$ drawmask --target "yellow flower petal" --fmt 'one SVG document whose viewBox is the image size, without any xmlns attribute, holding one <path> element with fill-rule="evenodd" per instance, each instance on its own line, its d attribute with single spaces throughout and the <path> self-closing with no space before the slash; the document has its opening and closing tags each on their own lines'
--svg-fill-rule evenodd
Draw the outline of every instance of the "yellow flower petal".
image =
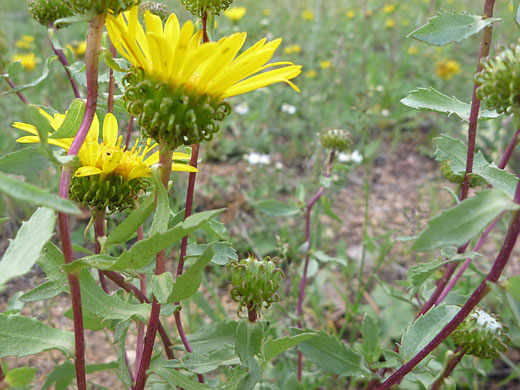
<svg viewBox="0 0 520 390">
<path fill-rule="evenodd" d="M 107 113 L 104 120 L 103 127 L 103 144 L 110 146 L 115 146 L 118 139 L 118 125 L 117 120 L 112 113 Z M 97 144 L 97 138 L 96 141 Z"/>
<path fill-rule="evenodd" d="M 198 172 L 198 169 L 192 166 L 186 164 L 172 163 L 172 171 L 189 172 Z"/>
<path fill-rule="evenodd" d="M 77 177 L 81 177 L 95 175 L 99 174 L 103 172 L 102 170 L 96 167 L 88 166 L 84 166 L 77 169 L 74 174 Z"/>
<path fill-rule="evenodd" d="M 106 151 L 104 155 L 102 169 L 103 173 L 109 173 L 113 171 L 118 165 L 121 160 L 122 160 L 124 153 L 121 149 L 117 151 L 107 152 Z"/>
</svg>

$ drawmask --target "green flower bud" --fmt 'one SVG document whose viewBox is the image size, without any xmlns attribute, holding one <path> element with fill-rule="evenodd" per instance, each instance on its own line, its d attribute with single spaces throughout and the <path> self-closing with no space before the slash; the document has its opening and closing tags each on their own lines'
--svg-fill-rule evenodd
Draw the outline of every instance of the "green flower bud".
<svg viewBox="0 0 520 390">
<path fill-rule="evenodd" d="M 218 123 L 224 120 L 231 112 L 231 106 L 226 102 L 213 98 L 206 94 L 201 95 L 184 91 L 184 86 L 173 88 L 165 83 L 145 79 L 143 70 L 139 68 L 134 68 L 122 78 L 125 89 L 123 99 L 125 107 L 130 114 L 136 117 L 138 123 L 141 127 L 145 137 L 152 138 L 158 143 L 165 142 L 171 150 L 183 145 L 191 145 L 206 140 L 211 140 L 213 136 L 220 128 Z"/>
<path fill-rule="evenodd" d="M 51 23 L 61 18 L 72 16 L 72 12 L 65 3 L 61 0 L 27 0 L 27 4 L 29 11 L 33 18 L 46 27 Z M 55 26 L 58 28 L 66 27 L 66 24 L 61 24 L 61 23 Z"/>
<path fill-rule="evenodd" d="M 321 131 L 320 136 L 320 142 L 324 148 L 329 149 L 335 150 L 339 152 L 343 152 L 348 150 L 351 146 L 352 142 L 350 134 L 347 130 L 331 128 L 326 128 Z"/>
<path fill-rule="evenodd" d="M 143 3 L 139 6 L 139 12 L 142 16 L 146 11 L 150 11 L 153 14 L 160 17 L 164 23 L 166 21 L 171 13 L 168 7 L 164 4 L 156 2 L 150 1 L 148 1 Z"/>
<path fill-rule="evenodd" d="M 466 354 L 488 359 L 500 357 L 499 352 L 506 352 L 507 346 L 510 342 L 510 338 L 507 334 L 508 328 L 499 321 L 498 319 L 482 310 L 474 310 L 456 330 L 451 335 L 456 343 L 463 349 Z"/>
<path fill-rule="evenodd" d="M 225 10 L 229 7 L 233 0 L 181 0 L 181 2 L 186 8 L 190 12 L 194 15 L 201 18 L 206 10 L 216 15 L 219 15 L 221 11 Z"/>
<path fill-rule="evenodd" d="M 520 108 L 520 46 L 518 44 L 508 47 L 501 47 L 496 57 L 492 58 L 488 57 L 481 61 L 482 69 L 475 77 L 475 81 L 479 86 L 476 91 L 477 96 L 489 109 L 495 109 L 499 113 L 504 113 L 511 114 L 514 109 Z"/>
<path fill-rule="evenodd" d="M 146 187 L 146 181 L 141 178 L 137 178 L 125 183 L 122 175 L 110 174 L 103 178 L 99 175 L 80 177 L 73 176 L 70 188 L 70 198 L 80 204 L 91 209 L 104 210 L 108 208 L 109 212 L 122 211 L 135 208 L 135 202 L 139 192 Z"/>
<path fill-rule="evenodd" d="M 266 257 L 262 260 L 257 260 L 252 254 L 249 257 L 238 262 L 234 261 L 230 262 L 228 267 L 232 272 L 232 285 L 231 296 L 239 305 L 237 312 L 239 316 L 243 308 L 250 310 L 255 308 L 258 315 L 263 307 L 267 308 L 274 302 L 280 301 L 277 292 L 280 286 L 280 282 L 285 276 L 282 270 L 277 267 L 279 259 L 275 258 Z"/>
<path fill-rule="evenodd" d="M 440 170 L 444 177 L 451 182 L 458 184 L 462 184 L 464 180 L 464 173 L 456 173 L 452 171 L 451 165 L 449 159 L 441 162 Z M 486 184 L 486 181 L 481 177 L 477 175 L 470 174 L 470 187 L 476 187 L 481 186 Z"/>
<path fill-rule="evenodd" d="M 110 9 L 115 15 L 128 10 L 134 6 L 139 4 L 141 0 L 63 0 L 71 9 L 80 14 L 84 14 L 88 12 L 93 9 L 99 14 L 105 13 Z"/>
</svg>

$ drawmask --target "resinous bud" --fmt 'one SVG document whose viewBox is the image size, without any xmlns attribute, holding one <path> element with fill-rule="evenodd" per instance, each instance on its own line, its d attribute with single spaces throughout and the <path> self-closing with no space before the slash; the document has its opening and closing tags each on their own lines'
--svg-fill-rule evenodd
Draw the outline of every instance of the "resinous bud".
<svg viewBox="0 0 520 390">
<path fill-rule="evenodd" d="M 134 6 L 139 4 L 142 0 L 63 0 L 73 11 L 80 14 L 84 14 L 89 12 L 94 9 L 97 14 L 107 13 L 110 10 L 112 13 L 117 14 L 128 10 Z"/>
<path fill-rule="evenodd" d="M 140 4 L 139 9 L 139 13 L 143 16 L 146 11 L 150 11 L 153 15 L 159 16 L 162 20 L 164 22 L 166 21 L 171 13 L 169 9 L 165 4 L 157 2 L 151 1 L 147 1 Z"/>
<path fill-rule="evenodd" d="M 350 134 L 347 130 L 332 128 L 326 128 L 321 131 L 320 136 L 320 141 L 323 147 L 327 149 L 335 150 L 339 152 L 345 152 L 350 148 L 352 144 L 352 140 Z"/>
<path fill-rule="evenodd" d="M 46 27 L 50 24 L 54 24 L 56 20 L 67 17 L 72 16 L 73 14 L 70 8 L 61 0 L 27 0 L 28 9 L 33 18 Z M 59 23 L 55 27 L 61 28 L 67 25 Z"/>
<path fill-rule="evenodd" d="M 213 14 L 218 15 L 229 7 L 233 0 L 181 0 L 181 2 L 190 13 L 201 18 L 205 12 L 210 12 Z"/>
</svg>

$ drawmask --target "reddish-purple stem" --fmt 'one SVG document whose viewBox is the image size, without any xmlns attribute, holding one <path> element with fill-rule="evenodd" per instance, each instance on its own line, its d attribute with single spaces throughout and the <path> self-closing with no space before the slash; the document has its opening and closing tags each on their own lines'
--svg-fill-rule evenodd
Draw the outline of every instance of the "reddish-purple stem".
<svg viewBox="0 0 520 390">
<path fill-rule="evenodd" d="M 505 237 L 504 242 L 490 271 L 463 306 L 450 322 L 437 334 L 431 342 L 390 376 L 383 384 L 378 387 L 378 390 L 385 390 L 398 383 L 418 364 L 449 336 L 465 319 L 489 291 L 488 283 L 496 283 L 508 262 L 520 232 L 520 211 L 514 211 Z M 515 203 L 520 203 L 520 181 L 516 189 L 514 199 Z"/>
<path fill-rule="evenodd" d="M 1 384 L 5 378 L 5 375 L 1 366 L 0 364 L 0 386 Z"/>
<path fill-rule="evenodd" d="M 105 231 L 104 227 L 106 214 L 104 210 L 94 210 L 94 223 L 95 245 L 95 253 L 100 255 L 101 251 L 101 245 L 98 239 L 105 236 Z M 101 270 L 98 270 L 99 280 L 102 287 L 104 291 L 108 294 L 109 290 L 106 283 L 105 277 Z"/>
<path fill-rule="evenodd" d="M 302 277 L 299 287 L 299 292 L 297 308 L 298 324 L 298 328 L 303 328 L 303 304 L 305 293 L 305 288 L 307 281 L 307 273 L 311 250 L 311 212 L 314 205 L 320 198 L 323 194 L 325 190 L 325 186 L 321 186 L 308 203 L 306 207 L 305 224 L 305 237 L 306 253 Z M 333 149 L 329 155 L 325 175 L 325 179 L 330 176 L 335 153 Z M 303 368 L 303 356 L 300 350 L 298 352 L 298 366 L 297 375 L 298 381 L 301 381 Z"/>
<path fill-rule="evenodd" d="M 76 82 L 73 76 L 68 68 L 69 64 L 67 58 L 62 50 L 55 47 L 52 41 L 49 32 L 48 36 L 48 40 L 53 51 L 57 55 L 58 59 L 63 66 L 68 78 L 74 93 L 75 98 L 80 98 L 81 96 Z M 56 33 L 56 27 L 52 21 L 49 24 L 49 28 L 54 30 Z"/>
<path fill-rule="evenodd" d="M 130 116 L 128 121 L 126 137 L 125 144 L 125 148 L 128 149 L 131 137 L 131 134 L 133 126 L 134 117 L 132 116 Z"/>
<path fill-rule="evenodd" d="M 17 91 L 16 94 L 25 105 L 29 104 L 29 101 L 21 91 Z M 12 80 L 8 77 L 3 76 L 8 85 L 13 89 L 17 88 L 16 87 L 16 86 Z"/>
<path fill-rule="evenodd" d="M 513 152 L 516 147 L 520 133 L 520 128 L 518 128 L 510 141 L 498 166 L 499 169 L 505 169 L 506 166 Z"/>
<path fill-rule="evenodd" d="M 455 351 L 454 355 L 451 358 L 447 364 L 442 374 L 442 376 L 435 380 L 435 381 L 432 385 L 430 390 L 440 390 L 444 383 L 444 379 L 448 378 L 464 356 L 465 352 L 461 350 L 460 345 Z"/>
<path fill-rule="evenodd" d="M 98 61 L 101 43 L 105 14 L 101 14 L 93 17 L 90 23 L 87 39 L 86 62 L 87 98 L 85 113 L 82 122 L 67 154 L 76 156 L 84 141 L 92 123 L 96 109 L 98 92 Z M 68 273 L 68 280 L 70 286 L 73 314 L 75 341 L 75 365 L 78 390 L 86 390 L 85 361 L 85 353 L 84 334 L 79 277 L 74 273 Z M 57 215 L 65 263 L 69 264 L 74 260 L 67 214 L 61 212 Z M 71 168 L 64 166 L 61 175 L 59 191 L 59 196 L 66 199 L 68 198 L 70 182 L 72 173 Z"/>
<path fill-rule="evenodd" d="M 135 366 L 136 372 L 140 364 L 142 353 L 143 346 L 144 342 L 144 332 L 145 328 L 143 322 L 138 322 L 138 328 L 136 348 L 136 359 Z M 145 296 L 147 287 L 146 286 L 146 274 L 140 274 L 140 291 Z M 137 231 L 137 240 L 140 241 L 144 238 L 144 234 L 142 224 Z"/>
<path fill-rule="evenodd" d="M 115 80 L 113 74 L 113 70 L 114 69 L 110 68 L 109 73 L 109 85 L 108 89 L 107 108 L 107 112 L 109 113 L 113 113 L 114 97 Z M 113 57 L 117 56 L 116 55 L 116 50 L 109 38 L 109 41 L 110 51 Z"/>
</svg>

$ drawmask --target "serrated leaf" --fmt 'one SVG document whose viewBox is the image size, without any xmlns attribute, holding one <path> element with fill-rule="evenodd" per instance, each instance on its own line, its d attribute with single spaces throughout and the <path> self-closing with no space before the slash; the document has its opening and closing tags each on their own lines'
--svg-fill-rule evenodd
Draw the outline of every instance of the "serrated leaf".
<svg viewBox="0 0 520 390">
<path fill-rule="evenodd" d="M 18 367 L 20 368 L 15 368 L 5 373 L 5 377 L 4 380 L 6 384 L 10 387 L 26 386 L 31 384 L 34 380 L 35 375 L 38 371 L 38 368 L 34 367 Z"/>
<path fill-rule="evenodd" d="M 263 353 L 265 361 L 271 360 L 283 352 L 295 346 L 301 342 L 316 336 L 316 333 L 303 333 L 293 336 L 287 336 L 276 339 L 270 339 L 265 342 L 263 346 Z"/>
<path fill-rule="evenodd" d="M 36 262 L 44 246 L 53 235 L 55 222 L 55 215 L 54 211 L 46 208 L 38 208 L 29 220 L 23 223 L 16 236 L 10 243 L 0 262 L 0 290 L 5 283 L 14 278 L 21 276 L 30 271 L 30 270 Z"/>
<path fill-rule="evenodd" d="M 54 139 L 69 138 L 74 138 L 76 134 L 79 129 L 84 116 L 85 108 L 85 102 L 81 99 L 74 99 L 68 108 L 66 116 L 62 124 L 57 131 L 53 133 L 50 137 Z"/>
<path fill-rule="evenodd" d="M 454 97 L 452 98 L 437 91 L 431 87 L 429 88 L 419 88 L 410 92 L 408 96 L 402 99 L 401 103 L 411 108 L 421 111 L 431 111 L 448 114 L 448 116 L 454 114 L 464 121 L 468 122 L 470 111 L 470 105 L 459 100 Z M 479 115 L 479 121 L 491 119 L 501 116 L 496 111 L 480 110 Z"/>
<path fill-rule="evenodd" d="M 400 355 L 404 362 L 409 360 L 427 345 L 448 323 L 457 313 L 460 309 L 459 307 L 450 305 L 440 305 L 438 306 L 434 306 L 426 313 L 415 320 L 403 335 L 400 350 Z"/>
<path fill-rule="evenodd" d="M 192 372 L 203 374 L 214 370 L 221 366 L 237 365 L 240 364 L 240 360 L 236 355 L 234 349 L 230 346 L 226 346 L 218 350 L 214 351 L 207 355 L 202 355 L 194 353 L 186 354 L 183 359 L 183 364 L 185 368 Z"/>
<path fill-rule="evenodd" d="M 210 262 L 220 265 L 226 265 L 233 260 L 238 261 L 238 257 L 237 252 L 232 246 L 231 242 L 215 242 L 208 244 L 190 244 L 187 248 L 186 260 L 188 258 L 199 256 L 205 251 L 208 246 L 212 246 L 214 250 L 214 255 Z"/>
<path fill-rule="evenodd" d="M 212 247 L 208 247 L 190 268 L 184 273 L 178 277 L 173 286 L 172 291 L 168 299 L 169 303 L 179 302 L 190 297 L 192 295 L 196 293 L 201 283 L 204 269 L 211 260 L 214 254 L 214 251 Z"/>
<path fill-rule="evenodd" d="M 44 300 L 48 299 L 53 298 L 60 294 L 63 291 L 52 281 L 46 281 L 40 285 L 24 293 L 19 299 L 23 302 L 32 302 Z"/>
<path fill-rule="evenodd" d="M 159 275 L 152 275 L 151 285 L 154 296 L 156 297 L 159 303 L 163 304 L 167 303 L 169 297 L 173 289 L 174 284 L 174 280 L 173 275 L 169 272 L 165 272 Z"/>
<path fill-rule="evenodd" d="M 236 331 L 238 323 L 234 321 L 227 321 L 223 322 L 218 322 L 204 326 L 191 335 L 188 335 L 188 339 L 194 351 L 200 354 L 208 354 L 221 348 L 223 344 L 235 344 L 236 340 Z"/>
<path fill-rule="evenodd" d="M 365 315 L 362 325 L 362 350 L 366 360 L 369 364 L 377 362 L 381 353 L 381 348 L 379 345 L 380 338 L 379 329 L 377 325 L 369 315 Z"/>
<path fill-rule="evenodd" d="M 500 169 L 493 163 L 492 163 L 487 166 L 475 168 L 473 171 L 473 173 L 483 178 L 486 182 L 494 187 L 494 188 L 502 190 L 509 194 L 510 198 L 513 199 L 518 183 L 518 178 L 514 175 L 504 170 Z"/>
<path fill-rule="evenodd" d="M 81 211 L 72 201 L 58 197 L 58 196 L 45 191 L 38 187 L 12 178 L 0 172 L 0 191 L 10 197 L 16 199 L 21 200 L 41 206 L 46 207 L 69 214 L 80 215 Z"/>
<path fill-rule="evenodd" d="M 47 58 L 43 66 L 42 74 L 38 78 L 31 82 L 23 85 L 20 85 L 3 93 L 4 94 L 10 94 L 23 91 L 37 86 L 47 78 L 49 74 L 50 68 L 50 64 L 58 58 L 54 55 Z"/>
<path fill-rule="evenodd" d="M 502 19 L 498 18 L 484 18 L 479 15 L 473 15 L 463 12 L 451 12 L 441 11 L 435 16 L 429 19 L 427 24 L 413 31 L 408 36 L 431 45 L 442 46 L 455 42 L 460 42 L 477 33 L 486 27 Z"/>
<path fill-rule="evenodd" d="M 59 350 L 68 356 L 73 356 L 74 352 L 74 336 L 72 332 L 52 328 L 33 318 L 28 318 L 16 315 L 0 315 L 0 357 L 13 356 L 21 357 L 34 354 L 53 349 Z"/>
<path fill-rule="evenodd" d="M 415 242 L 412 248 L 416 251 L 430 251 L 445 246 L 452 245 L 459 246 L 464 244 L 474 238 L 491 222 L 504 211 L 511 210 L 518 210 L 520 206 L 514 203 L 508 194 L 501 190 L 495 189 L 490 189 L 479 192 L 475 197 L 469 198 L 452 208 L 444 211 L 440 214 L 432 218 L 428 221 L 428 225 L 421 233 Z"/>
<path fill-rule="evenodd" d="M 28 147 L 23 149 L 10 153 L 0 158 L 0 170 L 7 173 L 18 175 L 25 175 L 45 169 L 49 166 L 49 161 L 42 155 L 38 151 L 36 147 Z"/>
<path fill-rule="evenodd" d="M 300 207 L 293 203 L 287 203 L 283 202 L 273 199 L 269 199 L 261 201 L 256 204 L 259 210 L 266 214 L 277 217 L 284 217 L 294 215 L 300 213 Z"/>
<path fill-rule="evenodd" d="M 369 375 L 368 370 L 361 365 L 361 356 L 356 352 L 344 344 L 333 335 L 329 335 L 322 331 L 316 333 L 317 336 L 299 343 L 297 347 L 306 357 L 310 361 L 314 363 L 325 372 L 332 372 L 340 375 L 364 377 Z M 308 333 L 313 331 L 308 330 L 292 328 L 291 332 L 297 334 Z"/>
</svg>

